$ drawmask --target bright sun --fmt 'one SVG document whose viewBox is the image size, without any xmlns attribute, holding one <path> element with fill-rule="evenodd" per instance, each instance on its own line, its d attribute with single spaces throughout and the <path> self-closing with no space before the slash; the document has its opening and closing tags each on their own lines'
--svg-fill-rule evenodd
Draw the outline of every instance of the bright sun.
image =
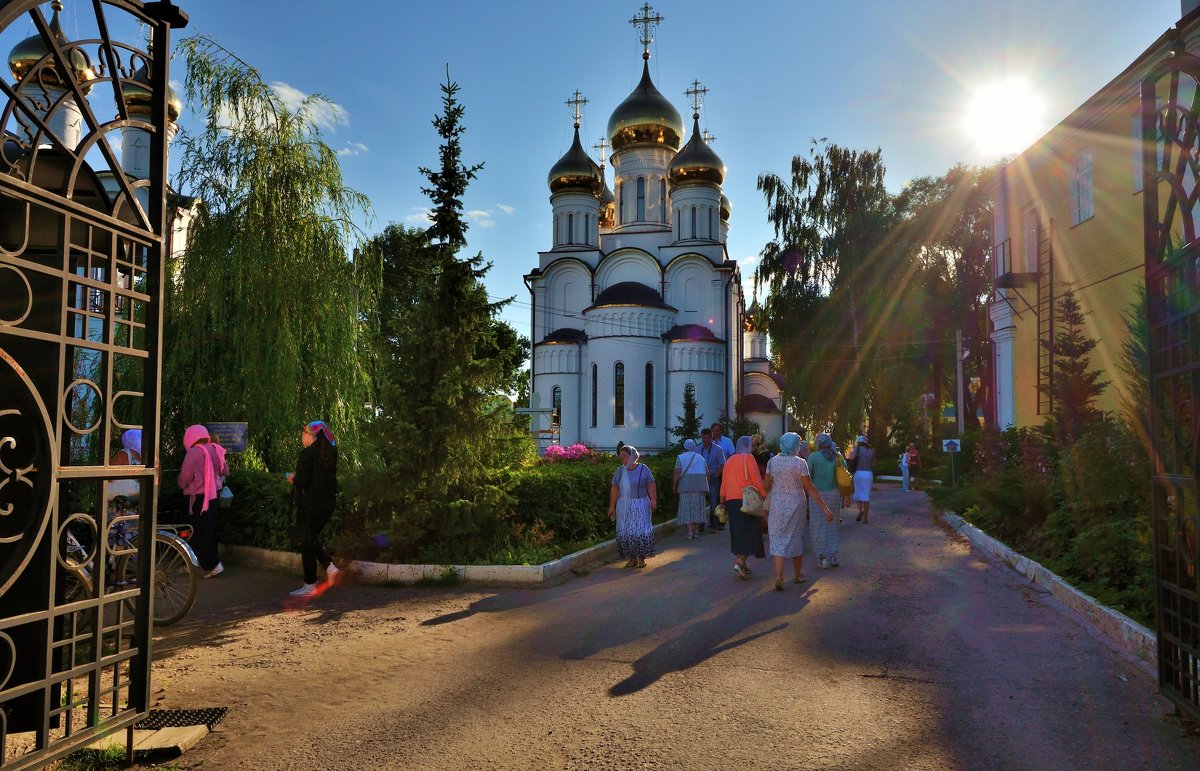
<svg viewBox="0 0 1200 771">
<path fill-rule="evenodd" d="M 993 158 L 1024 150 L 1043 130 L 1044 105 L 1041 99 L 1025 81 L 1009 80 L 982 86 L 974 91 L 963 118 L 963 128 L 974 141 L 980 153 Z"/>
</svg>

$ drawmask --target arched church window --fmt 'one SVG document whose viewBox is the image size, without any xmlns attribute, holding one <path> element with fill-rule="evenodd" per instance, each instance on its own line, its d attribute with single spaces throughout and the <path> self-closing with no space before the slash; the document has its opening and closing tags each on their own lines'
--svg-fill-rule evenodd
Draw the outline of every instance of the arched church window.
<svg viewBox="0 0 1200 771">
<path fill-rule="evenodd" d="M 614 367 L 614 426 L 624 426 L 625 422 L 624 416 L 625 410 L 624 400 L 625 380 L 624 364 L 621 362 L 617 362 Z"/>
<path fill-rule="evenodd" d="M 644 177 L 638 177 L 636 183 L 636 216 L 635 221 L 641 222 L 645 220 L 646 193 Z"/>
<path fill-rule="evenodd" d="M 660 179 L 659 184 L 659 200 L 660 222 L 666 225 L 667 221 L 666 186 L 666 179 Z"/>
<path fill-rule="evenodd" d="M 596 363 L 592 363 L 591 374 L 591 427 L 597 427 L 597 413 L 598 397 L 597 393 L 598 383 L 598 367 Z"/>
<path fill-rule="evenodd" d="M 552 425 L 561 425 L 562 390 L 560 386 L 555 386 L 552 390 Z"/>
<path fill-rule="evenodd" d="M 570 244 L 574 244 L 574 224 L 573 213 L 567 213 L 567 236 L 566 243 Z"/>
<path fill-rule="evenodd" d="M 681 225 L 681 213 L 678 209 L 675 212 L 675 222 L 676 240 L 682 240 Z"/>
<path fill-rule="evenodd" d="M 691 218 L 691 238 L 698 238 L 697 221 L 697 208 L 693 205 L 690 210 Z"/>
<path fill-rule="evenodd" d="M 709 238 L 715 240 L 716 236 L 716 230 L 714 224 L 714 211 L 713 207 L 708 207 L 708 220 Z"/>
<path fill-rule="evenodd" d="M 654 426 L 654 368 L 652 363 L 647 362 L 645 369 L 645 424 L 648 426 Z"/>
<path fill-rule="evenodd" d="M 586 245 L 590 245 L 590 215 L 585 213 L 585 219 L 583 239 L 583 243 Z"/>
<path fill-rule="evenodd" d="M 618 221 L 618 225 L 624 224 L 626 217 L 626 207 L 624 183 L 618 181 L 617 188 L 618 205 L 617 209 Z"/>
</svg>

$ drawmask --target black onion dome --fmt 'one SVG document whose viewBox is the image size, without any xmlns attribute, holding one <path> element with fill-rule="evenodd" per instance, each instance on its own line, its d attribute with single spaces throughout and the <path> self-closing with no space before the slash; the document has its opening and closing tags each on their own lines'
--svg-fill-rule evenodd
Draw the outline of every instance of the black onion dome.
<svg viewBox="0 0 1200 771">
<path fill-rule="evenodd" d="M 675 325 L 661 336 L 664 341 L 671 342 L 722 342 L 710 328 L 697 324 Z"/>
<path fill-rule="evenodd" d="M 588 338 L 587 334 L 582 330 L 574 328 L 560 328 L 549 333 L 543 338 L 542 342 L 549 343 L 576 343 L 586 341 Z"/>
<path fill-rule="evenodd" d="M 727 222 L 730 220 L 732 209 L 732 204 L 726 195 L 723 192 L 720 199 L 720 219 Z"/>
<path fill-rule="evenodd" d="M 602 291 L 589 309 L 610 305 L 634 305 L 639 306 L 668 308 L 659 292 L 639 282 L 628 281 L 615 284 Z"/>
<path fill-rule="evenodd" d="M 548 177 L 548 185 L 552 194 L 567 191 L 580 191 L 599 196 L 604 183 L 603 175 L 599 167 L 587 154 L 582 147 L 579 136 L 579 127 L 576 123 L 573 142 L 569 149 L 550 170 Z"/>
<path fill-rule="evenodd" d="M 615 198 L 614 194 L 607 184 L 605 179 L 603 186 L 603 188 L 600 194 L 600 199 L 601 203 L 606 205 L 615 203 Z"/>
<path fill-rule="evenodd" d="M 682 118 L 670 101 L 659 92 L 652 82 L 646 60 L 641 80 L 634 90 L 612 113 L 608 123 L 608 132 L 614 153 L 625 147 L 641 144 L 662 145 L 674 149 L 679 148 L 684 129 Z"/>
<path fill-rule="evenodd" d="M 706 183 L 721 185 L 724 181 L 726 170 L 725 165 L 700 134 L 697 116 L 694 120 L 693 133 L 687 144 L 675 157 L 669 167 L 669 176 L 672 186 L 690 183 Z"/>
<path fill-rule="evenodd" d="M 762 394 L 751 394 L 744 397 L 741 402 L 741 407 L 744 412 L 750 413 L 771 414 L 778 413 L 781 411 L 772 399 Z"/>
</svg>

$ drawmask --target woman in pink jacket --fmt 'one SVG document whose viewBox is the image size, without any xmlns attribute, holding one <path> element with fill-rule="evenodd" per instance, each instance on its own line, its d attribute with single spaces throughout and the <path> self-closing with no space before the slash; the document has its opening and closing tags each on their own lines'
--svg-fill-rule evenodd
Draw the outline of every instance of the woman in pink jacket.
<svg viewBox="0 0 1200 771">
<path fill-rule="evenodd" d="M 179 473 L 178 484 L 187 498 L 189 519 L 194 531 L 190 542 L 202 569 L 202 577 L 211 578 L 223 572 L 224 568 L 219 558 L 217 544 L 218 479 L 229 474 L 225 458 L 226 451 L 218 444 L 212 443 L 207 429 L 201 425 L 191 425 L 184 431 L 186 454 Z"/>
</svg>

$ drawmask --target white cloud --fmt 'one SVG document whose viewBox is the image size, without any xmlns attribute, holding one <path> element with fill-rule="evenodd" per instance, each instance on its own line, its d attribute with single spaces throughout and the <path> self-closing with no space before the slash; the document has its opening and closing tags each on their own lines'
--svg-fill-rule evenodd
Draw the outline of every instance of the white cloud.
<svg viewBox="0 0 1200 771">
<path fill-rule="evenodd" d="M 404 216 L 403 221 L 409 224 L 422 226 L 432 224 L 431 210 L 419 207 L 414 207 L 415 213 Z"/>
<path fill-rule="evenodd" d="M 484 228 L 495 226 L 495 222 L 490 211 L 478 209 L 465 211 L 464 217 L 472 224 Z"/>
<path fill-rule="evenodd" d="M 365 144 L 358 142 L 347 142 L 345 147 L 338 149 L 336 154 L 339 156 L 351 156 L 360 155 L 369 152 L 369 148 Z"/>
<path fill-rule="evenodd" d="M 515 207 L 509 205 L 503 204 L 497 204 L 497 208 L 503 212 L 507 215 L 513 215 L 516 211 Z"/>
<path fill-rule="evenodd" d="M 305 104 L 310 95 L 282 81 L 277 81 L 269 84 L 290 111 L 295 112 L 307 110 L 315 124 L 323 129 L 334 130 L 340 125 L 350 125 L 348 113 L 340 104 L 327 101 L 316 101 Z"/>
</svg>

